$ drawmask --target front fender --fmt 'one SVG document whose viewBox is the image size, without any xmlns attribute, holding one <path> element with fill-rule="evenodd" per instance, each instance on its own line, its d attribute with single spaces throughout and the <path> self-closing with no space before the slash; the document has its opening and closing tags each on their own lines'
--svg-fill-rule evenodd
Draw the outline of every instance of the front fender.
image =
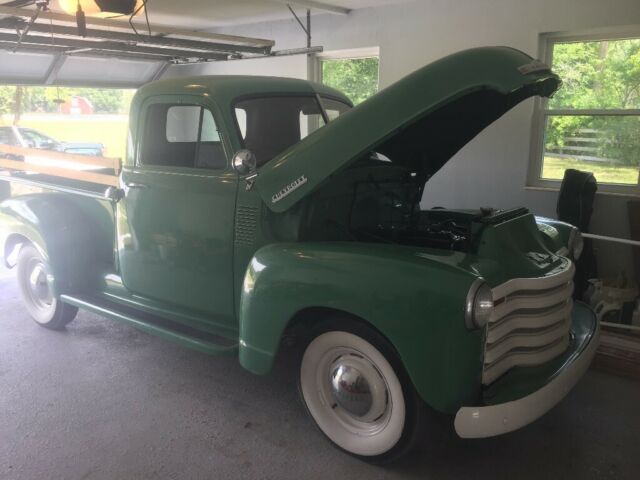
<svg viewBox="0 0 640 480">
<path fill-rule="evenodd" d="M 483 341 L 481 331 L 467 331 L 464 320 L 464 301 L 471 285 L 477 276 L 459 266 L 465 258 L 464 254 L 449 252 L 427 254 L 405 247 L 348 243 L 272 244 L 259 250 L 251 261 L 245 277 L 240 308 L 240 363 L 254 373 L 263 374 L 270 370 L 284 330 L 296 313 L 311 307 L 321 307 L 342 311 L 363 319 L 383 334 L 396 349 L 420 396 L 435 409 L 452 413 L 463 404 L 475 401 L 479 392 L 481 374 Z"/>
<path fill-rule="evenodd" d="M 56 295 L 91 291 L 97 287 L 100 275 L 113 266 L 113 244 L 114 232 L 113 218 L 108 206 L 95 199 L 59 193 L 42 193 L 17 197 L 6 200 L 0 204 L 0 224 L 8 243 L 17 236 L 25 238 L 36 246 L 48 261 L 53 279 L 53 290 Z"/>
</svg>

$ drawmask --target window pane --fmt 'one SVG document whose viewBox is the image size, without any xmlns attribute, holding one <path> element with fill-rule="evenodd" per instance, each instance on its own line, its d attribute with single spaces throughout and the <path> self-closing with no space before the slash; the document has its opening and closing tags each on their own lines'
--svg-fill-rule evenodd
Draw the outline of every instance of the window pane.
<svg viewBox="0 0 640 480">
<path fill-rule="evenodd" d="M 166 127 L 166 137 L 169 142 L 197 142 L 201 107 L 197 106 L 173 106 L 168 109 Z"/>
<path fill-rule="evenodd" d="M 212 113 L 208 110 L 196 105 L 172 105 L 159 103 L 150 105 L 147 109 L 144 136 L 142 140 L 141 163 L 147 165 L 193 168 L 220 169 L 226 168 L 227 162 Z M 202 115 L 202 130 L 200 133 L 200 125 Z"/>
<path fill-rule="evenodd" d="M 554 43 L 552 69 L 563 79 L 563 86 L 549 102 L 550 109 L 586 109 L 613 108 L 617 109 L 640 108 L 640 39 L 626 39 L 621 40 L 563 43 Z"/>
<path fill-rule="evenodd" d="M 355 105 L 356 105 L 378 92 L 378 82 L 379 60 L 376 56 L 371 58 L 327 60 L 322 61 L 322 75 L 323 83 L 340 91 L 347 95 Z"/>
<path fill-rule="evenodd" d="M 324 119 L 320 113 L 307 114 L 304 112 L 300 112 L 300 138 L 303 139 L 325 124 Z"/>
<path fill-rule="evenodd" d="M 30 140 L 34 142 L 38 145 L 52 141 L 52 139 L 34 130 L 30 129 L 23 129 L 25 128 L 19 130 L 25 139 Z"/>
<path fill-rule="evenodd" d="M 204 110 L 203 114 L 202 125 L 201 142 L 220 142 L 219 134 L 213 118 L 212 112 L 208 110 Z"/>
<path fill-rule="evenodd" d="M 592 172 L 599 183 L 626 184 L 635 185 L 638 181 L 640 158 L 640 116 L 547 116 L 545 128 L 545 148 L 542 175 L 543 179 L 562 179 L 565 170 L 569 168 Z"/>
<path fill-rule="evenodd" d="M 240 131 L 243 141 L 246 137 L 247 129 L 247 115 L 245 110 L 241 108 L 235 108 L 236 118 Z"/>
<path fill-rule="evenodd" d="M 257 159 L 258 166 L 263 165 L 299 141 L 322 124 L 314 119 L 321 118 L 321 109 L 315 96 L 299 96 L 295 97 L 281 96 L 263 98 L 256 98 L 240 101 L 235 108 L 236 116 L 244 141 L 245 147 L 253 152 Z"/>
<path fill-rule="evenodd" d="M 218 169 L 224 169 L 227 165 L 227 160 L 222 146 L 217 128 L 211 111 L 204 109 L 202 119 L 202 128 L 199 145 L 198 144 L 195 168 Z"/>
<path fill-rule="evenodd" d="M 195 153 L 197 142 L 200 107 L 194 106 L 172 105 L 157 103 L 149 106 L 146 111 L 144 133 L 142 140 L 141 157 L 141 164 L 146 165 L 193 168 L 195 163 Z"/>
<path fill-rule="evenodd" d="M 321 97 L 321 101 L 322 105 L 326 112 L 329 121 L 335 120 L 337 118 L 342 114 L 351 109 L 349 105 L 339 101 L 325 97 Z"/>
</svg>

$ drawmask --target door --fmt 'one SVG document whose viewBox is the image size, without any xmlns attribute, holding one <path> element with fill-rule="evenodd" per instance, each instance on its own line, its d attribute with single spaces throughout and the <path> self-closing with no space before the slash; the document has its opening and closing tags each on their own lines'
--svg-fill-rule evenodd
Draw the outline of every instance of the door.
<svg viewBox="0 0 640 480">
<path fill-rule="evenodd" d="M 212 110 L 188 97 L 159 97 L 142 105 L 134 165 L 125 167 L 122 174 L 125 196 L 119 204 L 118 221 L 118 245 L 121 273 L 124 284 L 131 293 L 184 313 L 205 316 L 213 322 L 230 326 L 235 322 L 232 267 L 234 211 L 236 191 L 238 183 L 237 175 L 230 169 Z"/>
</svg>

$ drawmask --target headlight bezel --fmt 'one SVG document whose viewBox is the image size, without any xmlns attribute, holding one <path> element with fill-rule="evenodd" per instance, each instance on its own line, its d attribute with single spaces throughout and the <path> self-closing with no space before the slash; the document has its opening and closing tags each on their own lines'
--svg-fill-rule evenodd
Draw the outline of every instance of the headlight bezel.
<svg viewBox="0 0 640 480">
<path fill-rule="evenodd" d="M 484 279 L 480 277 L 474 281 L 470 288 L 465 301 L 465 325 L 470 330 L 476 330 L 484 328 L 488 322 L 494 306 L 492 291 Z"/>
</svg>

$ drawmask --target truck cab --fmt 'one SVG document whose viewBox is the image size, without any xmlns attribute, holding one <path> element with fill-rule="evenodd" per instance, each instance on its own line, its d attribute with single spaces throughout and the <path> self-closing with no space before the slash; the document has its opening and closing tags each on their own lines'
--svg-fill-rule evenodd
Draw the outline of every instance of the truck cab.
<svg viewBox="0 0 640 480">
<path fill-rule="evenodd" d="M 477 438 L 507 433 L 530 423 L 556 404 L 585 372 L 597 347 L 598 325 L 590 308 L 572 299 L 574 263 L 579 252 L 579 231 L 570 225 L 537 218 L 525 208 L 458 210 L 422 207 L 421 198 L 433 175 L 488 125 L 528 97 L 552 95 L 562 82 L 547 66 L 512 48 L 494 47 L 463 51 L 426 66 L 354 108 L 346 96 L 328 87 L 300 80 L 262 77 L 189 77 L 156 82 L 139 89 L 131 106 L 128 152 L 115 181 L 108 186 L 16 172 L 1 178 L 35 188 L 34 194 L 13 195 L 0 205 L 0 221 L 7 233 L 5 261 L 16 268 L 26 306 L 39 324 L 62 329 L 82 307 L 210 354 L 235 354 L 244 368 L 256 374 L 268 374 L 285 336 L 296 338 L 300 346 L 298 382 L 304 406 L 320 429 L 340 449 L 376 464 L 396 459 L 412 447 L 421 431 L 433 427 L 432 412 L 455 415 L 454 426 L 460 437 Z"/>
</svg>

